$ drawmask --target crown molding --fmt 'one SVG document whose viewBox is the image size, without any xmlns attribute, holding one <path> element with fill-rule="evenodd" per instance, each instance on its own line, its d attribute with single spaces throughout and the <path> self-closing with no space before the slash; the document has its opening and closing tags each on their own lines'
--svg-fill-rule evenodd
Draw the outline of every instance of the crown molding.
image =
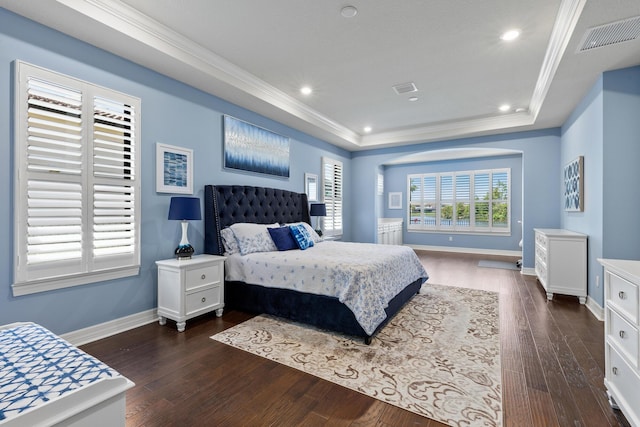
<svg viewBox="0 0 640 427">
<path fill-rule="evenodd" d="M 553 79 L 562 59 L 587 0 L 563 0 L 560 6 L 539 74 L 529 106 L 529 110 L 531 111 L 534 121 L 537 117 L 552 83 Z"/>
<path fill-rule="evenodd" d="M 267 107 L 279 110 L 269 115 L 277 120 L 285 116 L 293 119 L 298 125 L 289 125 L 349 150 L 359 150 L 401 144 L 434 141 L 481 134 L 495 131 L 529 126 L 534 124 L 541 108 L 585 4 L 587 0 L 562 0 L 528 109 L 526 112 L 507 114 L 442 123 L 436 123 L 405 129 L 362 135 L 306 105 L 300 101 L 189 39 L 154 20 L 119 0 L 55 0 L 60 4 L 102 24 L 162 55 L 172 61 L 171 66 L 185 83 L 223 98 L 216 88 L 225 85 L 248 97 L 255 106 L 259 101 L 265 108 L 255 112 L 268 111 Z M 139 58 L 133 60 L 144 66 L 150 66 Z M 230 95 L 227 101 L 238 103 Z M 117 52 L 112 49 L 113 53 L 126 57 L 122 52 Z"/>
</svg>

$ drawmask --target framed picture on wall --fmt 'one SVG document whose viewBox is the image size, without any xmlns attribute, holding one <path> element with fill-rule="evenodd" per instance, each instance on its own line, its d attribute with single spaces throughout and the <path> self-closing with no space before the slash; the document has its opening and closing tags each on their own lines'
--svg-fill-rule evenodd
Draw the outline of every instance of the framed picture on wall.
<svg viewBox="0 0 640 427">
<path fill-rule="evenodd" d="M 156 143 L 156 192 L 169 193 L 193 194 L 193 150 L 169 145 L 161 143 Z"/>
<path fill-rule="evenodd" d="M 313 202 L 318 201 L 318 179 L 317 175 L 309 173 L 305 173 L 304 176 L 305 183 L 304 185 L 305 191 L 308 197 L 308 202 Z"/>
<path fill-rule="evenodd" d="M 400 192 L 389 192 L 388 199 L 388 208 L 391 209 L 402 209 L 402 193 Z"/>
<path fill-rule="evenodd" d="M 584 159 L 582 155 L 565 165 L 563 172 L 564 190 L 564 199 L 565 211 L 583 212 L 584 208 Z"/>
<path fill-rule="evenodd" d="M 224 115 L 224 164 L 225 168 L 265 174 L 288 178 L 290 173 L 289 165 L 290 147 L 290 142 L 289 138 L 240 120 L 230 116 Z"/>
</svg>

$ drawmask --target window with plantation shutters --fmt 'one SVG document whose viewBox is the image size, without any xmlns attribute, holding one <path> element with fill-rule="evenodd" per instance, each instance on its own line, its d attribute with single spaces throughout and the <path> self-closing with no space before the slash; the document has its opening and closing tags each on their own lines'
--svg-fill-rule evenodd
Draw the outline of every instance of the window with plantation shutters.
<svg viewBox="0 0 640 427">
<path fill-rule="evenodd" d="M 457 172 L 408 175 L 408 231 L 438 231 L 468 233 L 510 233 L 510 169 L 496 169 L 494 170 L 464 171 Z"/>
<path fill-rule="evenodd" d="M 137 156 L 140 103 L 139 99 L 18 61 L 16 65 L 15 138 L 14 144 L 16 173 L 14 199 L 15 221 L 14 229 L 15 263 L 13 294 L 20 295 L 139 274 L 140 185 L 137 172 L 139 168 Z"/>
<path fill-rule="evenodd" d="M 322 157 L 323 183 L 323 200 L 326 206 L 326 216 L 322 218 L 322 227 L 324 235 L 329 236 L 341 236 L 343 232 L 343 166 L 341 162 L 328 158 Z"/>
</svg>

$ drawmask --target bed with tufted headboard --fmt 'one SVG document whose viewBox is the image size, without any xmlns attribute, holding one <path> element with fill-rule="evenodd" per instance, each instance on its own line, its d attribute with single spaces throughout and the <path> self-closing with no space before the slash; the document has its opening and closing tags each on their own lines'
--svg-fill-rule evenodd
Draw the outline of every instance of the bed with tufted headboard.
<svg viewBox="0 0 640 427">
<path fill-rule="evenodd" d="M 418 261 L 414 252 L 406 247 L 394 248 L 404 257 L 413 257 L 410 261 L 411 267 L 422 271 L 416 274 L 417 279 L 406 279 L 406 275 L 390 272 L 385 259 L 375 257 L 375 252 L 382 252 L 381 245 L 339 242 L 316 242 L 315 248 L 299 251 L 235 254 L 226 258 L 225 308 L 273 315 L 350 335 L 364 337 L 367 343 L 419 289 L 428 276 Z M 233 185 L 205 185 L 205 253 L 217 255 L 226 254 L 222 236 L 224 228 L 242 226 L 247 223 L 268 225 L 300 223 L 310 224 L 309 207 L 306 194 L 271 188 Z M 351 288 L 338 296 L 321 294 L 317 289 L 308 290 L 301 285 L 317 275 L 312 266 L 332 272 L 323 282 L 338 282 L 344 276 L 363 278 L 403 277 L 407 282 L 393 285 L 400 291 L 395 291 L 385 299 L 382 315 L 384 319 L 371 325 L 364 323 L 353 306 L 371 304 L 367 302 L 354 302 L 358 297 Z M 299 281 L 291 286 L 280 285 L 277 275 L 258 271 L 253 279 L 237 280 L 228 276 L 236 269 L 235 264 L 227 264 L 237 259 L 261 265 L 262 270 L 272 262 L 275 270 L 297 259 L 307 263 L 297 270 L 291 269 L 289 275 Z M 372 273 L 340 272 L 341 264 L 351 254 L 358 264 L 365 264 L 364 259 L 371 259 L 377 265 L 371 265 Z M 338 257 L 330 266 L 318 266 L 323 257 L 322 250 Z M 366 282 L 362 287 L 364 296 L 379 293 Z M 276 283 L 261 283 L 264 276 L 270 276 Z M 389 259 L 389 265 L 398 263 L 398 259 Z M 379 294 L 389 294 L 390 290 L 384 289 Z M 280 257 L 287 257 L 280 266 Z M 392 249 L 388 247 L 383 250 L 387 253 Z M 403 265 L 400 270 L 408 270 Z"/>
</svg>

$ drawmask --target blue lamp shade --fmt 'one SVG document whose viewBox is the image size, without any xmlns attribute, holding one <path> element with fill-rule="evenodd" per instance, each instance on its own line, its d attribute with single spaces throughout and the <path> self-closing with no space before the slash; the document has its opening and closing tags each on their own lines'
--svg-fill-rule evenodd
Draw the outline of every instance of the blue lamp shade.
<svg viewBox="0 0 640 427">
<path fill-rule="evenodd" d="M 200 199 L 195 197 L 172 197 L 171 199 L 168 217 L 169 220 L 181 220 L 182 232 L 181 240 L 179 245 L 175 250 L 175 254 L 178 259 L 190 259 L 194 252 L 194 248 L 190 244 L 188 240 L 188 220 L 201 220 Z"/>
<path fill-rule="evenodd" d="M 323 203 L 315 203 L 310 205 L 310 216 L 326 216 L 326 205 Z"/>
<path fill-rule="evenodd" d="M 310 216 L 321 217 L 327 216 L 326 215 L 326 205 L 323 203 L 312 203 L 310 206 Z M 317 217 L 316 219 L 316 233 L 320 236 L 322 236 L 322 231 L 320 227 L 319 219 Z"/>
<path fill-rule="evenodd" d="M 169 220 L 201 220 L 200 199 L 196 197 L 172 197 L 171 199 L 168 217 Z"/>
</svg>

